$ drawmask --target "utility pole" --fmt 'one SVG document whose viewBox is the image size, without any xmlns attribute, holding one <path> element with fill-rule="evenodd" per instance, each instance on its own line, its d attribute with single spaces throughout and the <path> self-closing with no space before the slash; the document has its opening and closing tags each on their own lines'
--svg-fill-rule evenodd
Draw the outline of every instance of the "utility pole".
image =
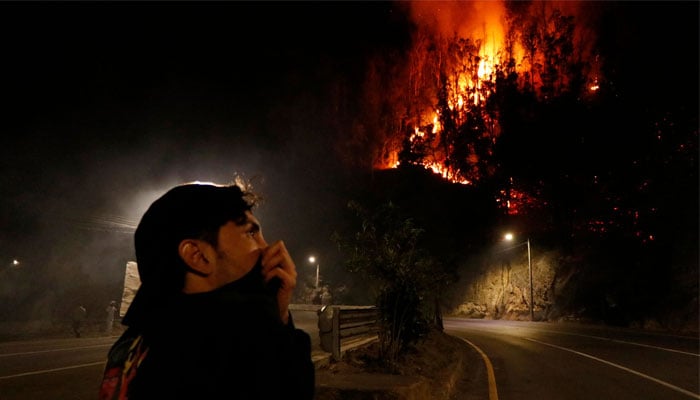
<svg viewBox="0 0 700 400">
<path fill-rule="evenodd" d="M 530 317 L 531 321 L 534 321 L 534 317 L 533 300 L 534 299 L 533 292 L 533 279 L 531 259 L 530 241 L 528 237 L 527 241 L 528 261 L 529 278 L 530 300 L 529 309 L 530 307 Z"/>
</svg>

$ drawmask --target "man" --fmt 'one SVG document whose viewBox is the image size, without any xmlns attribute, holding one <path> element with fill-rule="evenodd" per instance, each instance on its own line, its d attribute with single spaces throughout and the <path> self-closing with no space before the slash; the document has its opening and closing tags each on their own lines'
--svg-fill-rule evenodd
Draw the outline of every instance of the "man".
<svg viewBox="0 0 700 400">
<path fill-rule="evenodd" d="M 252 213 L 256 200 L 253 194 L 236 185 L 186 184 L 173 188 L 152 204 L 142 218 L 135 233 L 135 249 L 141 285 L 123 320 L 128 328 L 110 350 L 100 393 L 100 399 L 312 399 L 314 395 L 314 367 L 311 360 L 309 335 L 294 326 L 288 307 L 296 284 L 296 267 L 282 240 L 268 245 L 263 237 L 260 223 Z"/>
</svg>

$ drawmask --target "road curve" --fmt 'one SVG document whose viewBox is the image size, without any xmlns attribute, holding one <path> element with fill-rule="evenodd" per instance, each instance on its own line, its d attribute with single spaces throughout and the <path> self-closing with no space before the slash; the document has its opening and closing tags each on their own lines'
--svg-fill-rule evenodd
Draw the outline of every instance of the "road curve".
<svg viewBox="0 0 700 400">
<path fill-rule="evenodd" d="M 540 399 L 587 400 L 595 399 L 632 400 L 651 400 L 700 399 L 700 371 L 699 338 L 648 332 L 644 331 L 565 323 L 521 322 L 445 318 L 445 332 L 460 338 L 478 354 L 472 362 L 484 363 L 473 370 L 478 373 L 459 394 L 457 399 L 522 400 Z M 489 380 L 489 368 L 493 376 Z"/>
</svg>

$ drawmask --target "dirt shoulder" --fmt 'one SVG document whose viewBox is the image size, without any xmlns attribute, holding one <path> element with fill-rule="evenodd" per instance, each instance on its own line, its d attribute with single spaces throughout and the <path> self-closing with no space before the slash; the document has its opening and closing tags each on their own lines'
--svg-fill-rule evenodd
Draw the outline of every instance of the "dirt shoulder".
<svg viewBox="0 0 700 400">
<path fill-rule="evenodd" d="M 317 400 L 346 399 L 402 399 L 445 400 L 452 399 L 457 391 L 462 392 L 471 381 L 469 377 L 474 375 L 479 368 L 475 363 L 475 354 L 464 341 L 440 331 L 432 331 L 424 338 L 413 346 L 394 365 L 387 365 L 379 360 L 379 348 L 376 342 L 346 353 L 340 362 L 331 362 L 317 369 Z"/>
</svg>

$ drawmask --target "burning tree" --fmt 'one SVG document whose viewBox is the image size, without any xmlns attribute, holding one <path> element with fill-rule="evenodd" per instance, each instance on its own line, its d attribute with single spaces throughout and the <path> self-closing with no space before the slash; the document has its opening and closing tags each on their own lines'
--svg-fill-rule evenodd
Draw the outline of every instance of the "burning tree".
<svg viewBox="0 0 700 400">
<path fill-rule="evenodd" d="M 528 113 L 535 102 L 546 102 L 556 98 L 569 97 L 584 101 L 597 91 L 600 78 L 600 58 L 593 55 L 594 41 L 590 32 L 582 22 L 577 25 L 578 3 L 532 2 L 408 2 L 409 12 L 417 23 L 412 46 L 405 59 L 400 60 L 404 70 L 380 62 L 379 68 L 387 68 L 379 76 L 395 76 L 391 83 L 382 83 L 385 90 L 378 90 L 372 77 L 368 86 L 375 104 L 380 103 L 386 112 L 374 124 L 386 137 L 375 163 L 377 168 L 393 168 L 403 165 L 419 165 L 431 170 L 452 182 L 472 185 L 504 174 L 497 162 L 498 142 L 502 135 L 527 135 L 532 134 L 518 127 L 501 124 L 514 113 Z M 519 203 L 532 197 L 533 193 L 524 193 L 524 188 L 511 188 L 512 176 L 505 176 L 502 204 L 515 208 Z M 385 93 L 385 103 L 376 100 L 377 93 Z M 509 196 L 518 191 L 520 196 Z"/>
</svg>

